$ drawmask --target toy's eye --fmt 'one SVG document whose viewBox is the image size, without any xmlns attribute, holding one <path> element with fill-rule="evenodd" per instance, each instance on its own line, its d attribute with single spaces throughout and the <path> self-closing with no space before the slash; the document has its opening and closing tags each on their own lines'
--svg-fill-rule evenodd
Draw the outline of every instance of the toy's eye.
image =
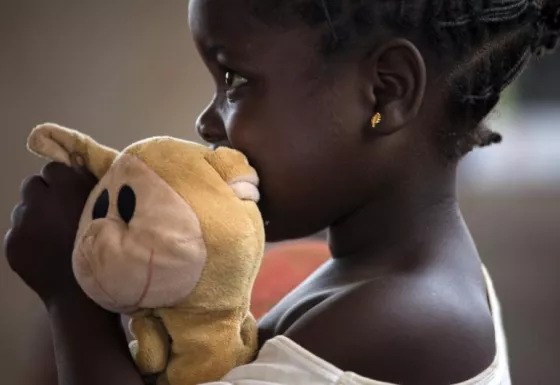
<svg viewBox="0 0 560 385">
<path fill-rule="evenodd" d="M 132 219 L 134 215 L 136 206 L 136 196 L 133 189 L 127 185 L 123 185 L 119 192 L 117 204 L 119 214 L 123 221 L 128 224 Z"/>
<path fill-rule="evenodd" d="M 107 216 L 109 209 L 109 203 L 110 199 L 108 189 L 104 189 L 96 201 L 92 213 L 92 218 L 93 220 L 105 218 Z"/>
</svg>

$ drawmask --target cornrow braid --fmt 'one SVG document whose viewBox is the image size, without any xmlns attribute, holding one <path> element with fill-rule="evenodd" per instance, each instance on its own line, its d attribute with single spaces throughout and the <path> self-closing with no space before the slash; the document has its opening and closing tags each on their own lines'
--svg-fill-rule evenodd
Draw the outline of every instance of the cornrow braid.
<svg viewBox="0 0 560 385">
<path fill-rule="evenodd" d="M 449 77 L 451 96 L 451 111 L 458 121 L 468 122 L 463 127 L 456 125 L 457 133 L 441 132 L 441 136 L 446 142 L 446 154 L 452 157 L 459 157 L 470 151 L 474 146 L 482 147 L 501 142 L 502 136 L 478 124 L 497 106 L 503 91 L 522 73 L 533 56 L 542 54 L 554 48 L 558 40 L 558 28 L 554 29 L 554 21 L 560 8 L 560 3 L 555 6 L 556 16 L 551 18 L 552 23 L 546 20 L 553 8 L 543 8 L 540 2 L 532 0 L 503 0 L 488 2 L 487 7 L 477 9 L 467 15 L 460 15 L 452 19 L 444 19 L 437 22 L 442 35 L 458 35 L 456 29 L 461 29 L 460 34 L 469 34 L 470 40 L 464 40 L 463 44 L 456 42 L 460 59 Z"/>
<path fill-rule="evenodd" d="M 263 20 L 279 24 L 296 19 L 313 28 L 324 27 L 326 31 L 319 48 L 324 55 L 329 56 L 339 54 L 353 44 L 372 44 L 381 32 L 397 34 L 420 44 L 435 53 L 439 64 L 448 72 L 449 96 L 449 114 L 456 122 L 454 130 L 438 133 L 445 155 L 452 158 L 459 158 L 476 147 L 484 147 L 502 141 L 501 135 L 492 131 L 481 122 L 497 105 L 503 92 L 524 70 L 532 57 L 542 55 L 555 49 L 560 39 L 560 0 L 246 0 L 252 2 L 256 15 Z"/>
</svg>

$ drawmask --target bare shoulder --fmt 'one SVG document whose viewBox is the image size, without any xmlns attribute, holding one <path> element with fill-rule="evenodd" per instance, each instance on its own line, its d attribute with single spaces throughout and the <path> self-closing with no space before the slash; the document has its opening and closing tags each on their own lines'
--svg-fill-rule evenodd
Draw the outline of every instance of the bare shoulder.
<svg viewBox="0 0 560 385">
<path fill-rule="evenodd" d="M 385 280 L 368 282 L 349 289 L 323 302 L 304 315 L 286 332 L 287 336 L 306 349 L 345 371 L 352 371 L 362 376 L 380 381 L 411 384 L 446 384 L 462 382 L 484 371 L 492 362 L 496 352 L 493 323 L 485 296 L 478 296 L 442 282 L 423 279 L 390 278 Z"/>
</svg>

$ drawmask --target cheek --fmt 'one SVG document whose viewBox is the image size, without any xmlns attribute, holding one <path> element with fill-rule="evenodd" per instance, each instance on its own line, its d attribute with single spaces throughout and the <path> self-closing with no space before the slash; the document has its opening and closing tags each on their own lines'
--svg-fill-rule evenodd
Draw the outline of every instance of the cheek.
<svg viewBox="0 0 560 385">
<path fill-rule="evenodd" d="M 323 84 L 295 77 L 286 79 L 285 83 L 279 82 L 271 83 L 265 92 L 258 93 L 229 106 L 223 114 L 224 121 L 229 140 L 234 147 L 247 153 L 251 158 L 282 155 L 286 157 L 283 161 L 303 162 L 306 158 L 300 159 L 297 155 L 308 157 L 324 156 L 327 162 L 331 159 L 329 146 L 346 147 L 360 139 L 363 126 L 364 105 L 355 100 L 358 92 L 349 85 Z"/>
<path fill-rule="evenodd" d="M 327 85 L 311 84 L 303 81 L 271 85 L 267 93 L 238 105 L 228 124 L 228 134 L 232 146 L 245 153 L 261 177 L 260 186 L 263 198 L 260 206 L 266 221 L 271 221 L 267 227 L 268 239 L 303 236 L 323 229 L 348 211 L 356 200 L 357 189 L 362 188 L 357 183 L 360 170 L 364 168 L 364 126 L 363 122 L 366 110 L 363 101 L 358 100 L 355 83 L 347 77 Z"/>
<path fill-rule="evenodd" d="M 223 103 L 219 109 L 230 141 L 235 148 L 249 150 L 256 146 L 265 146 L 279 140 L 283 142 L 288 141 L 290 137 L 282 134 L 289 127 L 299 127 L 308 125 L 309 117 L 314 113 L 306 114 L 313 99 L 303 82 L 298 80 L 298 75 L 289 75 L 281 71 L 279 73 L 267 74 L 256 85 L 250 85 L 248 90 L 238 99 L 233 103 Z"/>
</svg>

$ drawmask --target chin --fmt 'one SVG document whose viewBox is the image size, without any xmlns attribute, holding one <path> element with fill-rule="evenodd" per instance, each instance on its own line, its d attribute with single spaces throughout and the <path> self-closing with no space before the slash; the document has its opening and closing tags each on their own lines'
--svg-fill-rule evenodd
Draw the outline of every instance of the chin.
<svg viewBox="0 0 560 385">
<path fill-rule="evenodd" d="M 265 219 L 265 231 L 266 241 L 270 243 L 274 243 L 299 239 L 308 237 L 314 235 L 323 229 L 319 228 L 303 225 L 301 221 L 276 218 L 271 216 L 272 219 Z"/>
<path fill-rule="evenodd" d="M 265 230 L 266 242 L 273 243 L 300 239 L 314 235 L 323 230 L 328 226 L 323 223 L 315 222 L 311 223 L 306 219 L 314 217 L 313 215 L 307 215 L 301 210 L 296 209 L 286 210 L 284 205 L 271 205 L 265 194 L 263 194 L 258 205 L 260 211 L 265 225 Z"/>
<path fill-rule="evenodd" d="M 266 242 L 272 243 L 285 241 L 287 240 L 294 239 L 286 227 L 282 225 L 282 220 L 279 220 L 276 216 L 272 215 L 268 206 L 265 202 L 267 201 L 261 198 L 260 202 L 258 204 L 259 209 L 261 213 L 265 227 L 265 236 Z M 271 220 L 271 218 L 275 218 L 275 220 Z"/>
<path fill-rule="evenodd" d="M 270 224 L 265 227 L 265 231 L 266 241 L 270 243 L 274 243 L 292 240 L 300 238 L 289 233 L 283 229 L 276 228 Z"/>
</svg>

